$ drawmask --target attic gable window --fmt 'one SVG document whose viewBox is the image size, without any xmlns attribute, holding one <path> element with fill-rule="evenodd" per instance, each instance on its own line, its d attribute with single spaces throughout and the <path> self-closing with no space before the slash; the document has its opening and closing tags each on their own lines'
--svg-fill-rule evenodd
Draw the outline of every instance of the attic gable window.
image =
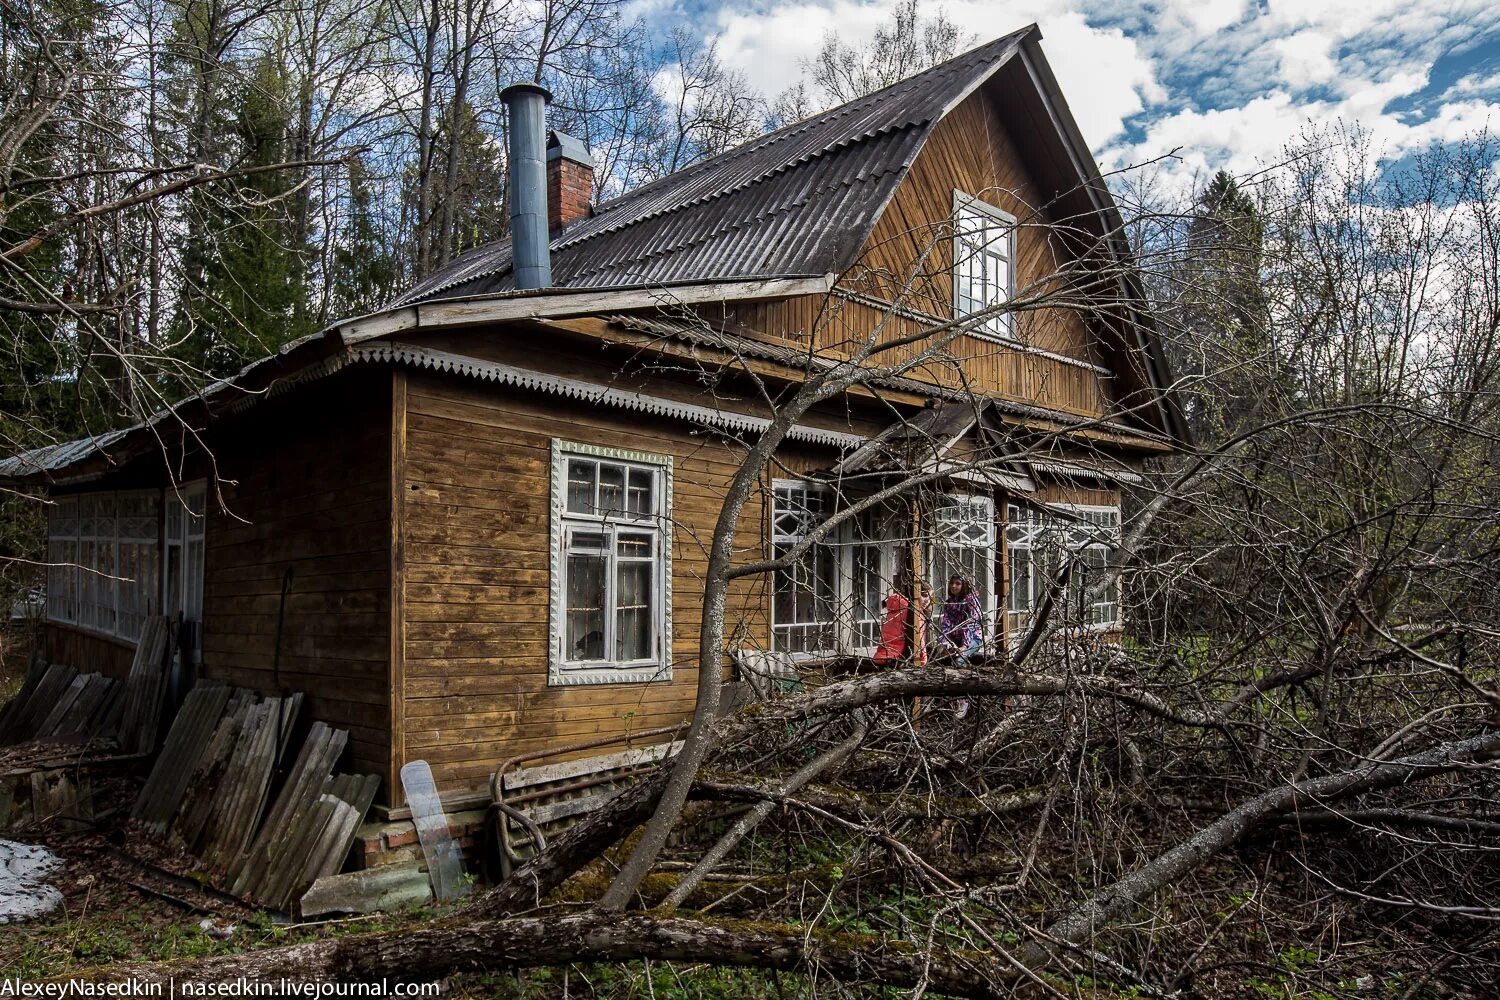
<svg viewBox="0 0 1500 1000">
<path fill-rule="evenodd" d="M 953 281 L 955 318 L 961 318 L 978 314 L 1010 300 L 1014 293 L 1014 239 L 1015 219 L 1007 213 L 972 196 L 954 191 Z M 1013 318 L 1011 313 L 999 313 L 988 317 L 971 332 L 1009 338 L 1013 336 Z"/>
<path fill-rule="evenodd" d="M 550 684 L 559 685 L 662 681 L 671 680 L 670 575 L 672 460 L 667 457 L 554 440 L 552 460 Z"/>
</svg>

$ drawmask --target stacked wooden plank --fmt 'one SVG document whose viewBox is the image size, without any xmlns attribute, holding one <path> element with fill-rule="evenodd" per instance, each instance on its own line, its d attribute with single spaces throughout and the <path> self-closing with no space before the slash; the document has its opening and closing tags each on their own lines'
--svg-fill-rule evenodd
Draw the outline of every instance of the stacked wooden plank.
<svg viewBox="0 0 1500 1000">
<path fill-rule="evenodd" d="M 210 738 L 230 696 L 231 688 L 214 681 L 201 681 L 187 696 L 170 731 L 161 754 L 132 810 L 132 817 L 154 834 L 165 834 L 183 799 L 196 763 L 198 753 Z"/>
<path fill-rule="evenodd" d="M 120 747 L 126 752 L 149 753 L 156 749 L 158 724 L 166 682 L 165 669 L 170 657 L 172 630 L 169 620 L 163 616 L 151 616 L 145 621 L 126 683 L 125 702 L 119 729 Z"/>
<path fill-rule="evenodd" d="M 379 783 L 375 776 L 334 775 L 332 771 L 347 742 L 348 733 L 315 722 L 279 796 L 236 875 L 231 890 L 239 896 L 286 911 L 317 877 L 338 872 L 351 848 L 358 828 L 369 809 Z"/>
<path fill-rule="evenodd" d="M 348 733 L 314 721 L 273 797 L 278 769 L 284 765 L 302 696 L 262 697 L 248 691 L 204 684 L 190 693 L 166 737 L 166 744 L 131 814 L 149 831 L 161 833 L 198 858 L 200 870 L 209 881 L 248 900 L 287 911 L 315 880 L 340 871 L 378 788 L 377 776 L 333 773 L 348 743 Z"/>
<path fill-rule="evenodd" d="M 0 745 L 6 745 L 19 741 L 11 739 L 9 734 L 15 729 L 20 716 L 24 713 L 29 702 L 36 689 L 50 668 L 46 663 L 34 657 L 29 664 L 27 676 L 20 690 L 0 710 Z"/>
<path fill-rule="evenodd" d="M 24 688 L 7 707 L 4 732 L 0 732 L 0 738 L 7 744 L 20 743 L 34 738 L 43 721 L 69 688 L 78 672 L 68 665 L 53 664 L 37 679 L 37 683 Z"/>
<path fill-rule="evenodd" d="M 5 731 L 0 736 L 0 743 L 13 744 L 32 740 L 67 741 L 114 740 L 118 737 L 124 698 L 124 685 L 98 674 L 80 673 L 70 666 L 55 664 L 48 667 L 32 690 L 18 695 L 7 715 Z"/>
<path fill-rule="evenodd" d="M 165 616 L 147 618 L 128 679 L 120 682 L 97 673 L 83 673 L 64 663 L 33 669 L 20 693 L 0 713 L 0 746 L 35 740 L 112 741 L 122 753 L 149 753 L 154 750 L 171 649 L 171 626 Z"/>
</svg>

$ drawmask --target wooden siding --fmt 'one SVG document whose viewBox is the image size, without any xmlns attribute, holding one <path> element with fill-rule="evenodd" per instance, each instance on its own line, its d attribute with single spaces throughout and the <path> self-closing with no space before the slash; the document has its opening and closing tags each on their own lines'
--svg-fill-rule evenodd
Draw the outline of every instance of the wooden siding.
<svg viewBox="0 0 1500 1000">
<path fill-rule="evenodd" d="M 65 664 L 85 673 L 99 673 L 117 680 L 124 680 L 128 675 L 135 653 L 136 644 L 132 641 L 108 636 L 64 623 L 49 621 L 44 624 L 44 654 L 47 662 Z"/>
<path fill-rule="evenodd" d="M 1118 506 L 1122 503 L 1119 489 L 1091 487 L 1069 482 L 1041 483 L 1033 499 L 1044 503 L 1055 504 L 1068 504 L 1086 506 Z"/>
<path fill-rule="evenodd" d="M 381 368 L 340 374 L 258 408 L 249 418 L 224 426 L 212 444 L 223 483 L 223 509 L 210 500 L 206 533 L 203 664 L 205 675 L 265 692 L 302 691 L 307 695 L 306 715 L 350 730 L 351 766 L 360 771 L 388 776 L 390 759 L 390 641 L 391 519 L 390 507 L 391 373 Z M 289 567 L 294 572 L 286 601 L 279 674 L 272 674 L 282 579 Z"/>
<path fill-rule="evenodd" d="M 402 757 L 427 759 L 445 793 L 478 789 L 501 759 L 542 748 L 683 722 L 691 715 L 697 681 L 696 658 L 707 547 L 728 480 L 741 459 L 735 450 L 680 423 L 569 403 L 552 397 L 423 372 L 408 374 L 402 497 L 404 558 L 402 590 L 406 636 L 401 684 L 405 730 Z M 548 685 L 550 448 L 553 438 L 674 457 L 673 609 L 672 679 L 664 682 L 571 686 Z M 763 638 L 769 600 L 763 579 L 734 587 L 730 619 Z M 765 531 L 758 499 L 746 512 L 741 527 L 744 548 L 757 553 Z"/>
<path fill-rule="evenodd" d="M 880 343 L 911 335 L 952 317 L 952 215 L 955 188 L 997 207 L 1018 219 L 1014 262 L 1017 293 L 1026 294 L 1029 286 L 1054 280 L 1060 265 L 1069 259 L 1055 228 L 1066 221 L 1054 217 L 1001 121 L 991 90 L 985 87 L 966 100 L 938 124 L 875 228 L 858 261 L 831 296 L 808 296 L 742 306 L 733 315 L 745 327 L 833 355 L 844 354 L 877 330 Z M 1106 356 L 1080 310 L 1058 305 L 1015 315 L 1015 338 L 1025 349 L 991 337 L 960 336 L 943 358 L 911 373 L 915 378 L 951 387 L 970 386 L 981 392 L 1085 416 L 1097 416 L 1116 409 Z M 1049 286 L 1029 292 L 1059 300 L 1081 301 L 1077 294 Z M 901 312 L 893 313 L 887 305 L 904 288 Z M 909 348 L 891 354 L 910 357 Z"/>
</svg>

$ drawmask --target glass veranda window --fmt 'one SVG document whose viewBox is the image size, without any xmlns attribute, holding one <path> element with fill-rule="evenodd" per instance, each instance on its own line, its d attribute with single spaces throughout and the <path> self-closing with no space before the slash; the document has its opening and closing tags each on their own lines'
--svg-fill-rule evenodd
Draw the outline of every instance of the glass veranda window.
<svg viewBox="0 0 1500 1000">
<path fill-rule="evenodd" d="M 1120 539 L 1121 519 L 1119 507 L 1057 506 L 1058 512 L 1067 512 L 1071 517 L 1050 516 L 1045 512 L 1012 503 L 1006 532 L 1009 567 L 1008 624 L 1012 633 L 1028 627 L 1050 583 L 1070 555 L 1075 558 L 1074 569 L 1062 608 L 1058 609 L 1058 624 L 1106 629 L 1119 624 L 1121 592 L 1118 577 L 1085 608 L 1082 598 L 1110 565 L 1111 552 Z"/>
<path fill-rule="evenodd" d="M 665 597 L 668 459 L 661 465 L 612 457 L 605 449 L 557 445 L 581 450 L 575 454 L 561 449 L 557 460 L 559 574 L 561 579 L 554 598 L 559 620 L 556 625 L 553 683 L 655 679 L 653 668 L 665 670 L 667 646 Z"/>
<path fill-rule="evenodd" d="M 74 624 L 132 641 L 139 637 L 145 618 L 156 609 L 158 495 L 153 491 L 91 493 L 56 499 L 49 514 L 48 539 L 47 611 L 50 620 Z"/>
<path fill-rule="evenodd" d="M 1013 254 L 1015 222 L 1007 213 L 970 196 L 955 192 L 953 255 L 954 311 L 958 318 L 977 314 L 1010 301 L 1014 292 Z M 985 318 L 980 330 L 1009 337 L 1013 329 L 1011 313 L 1001 312 Z"/>
<path fill-rule="evenodd" d="M 996 534 L 993 499 L 985 496 L 948 495 L 939 498 L 932 513 L 931 582 L 936 603 L 940 606 L 947 592 L 948 581 L 955 575 L 969 581 L 987 615 L 993 611 L 995 597 L 994 574 Z M 986 621 L 986 635 L 992 633 Z"/>
<path fill-rule="evenodd" d="M 790 557 L 790 561 L 773 572 L 772 642 L 776 651 L 797 654 L 835 651 L 837 644 L 838 549 L 828 535 L 805 548 L 798 556 L 789 554 L 832 513 L 832 494 L 812 485 L 786 484 L 774 487 L 772 526 L 772 554 L 778 560 Z"/>
<path fill-rule="evenodd" d="M 170 616 L 179 615 L 188 628 L 195 656 L 201 656 L 205 557 L 206 483 L 195 482 L 168 489 L 165 496 L 163 564 L 165 569 L 162 575 L 164 613 Z"/>
<path fill-rule="evenodd" d="M 855 519 L 848 547 L 850 599 L 850 626 L 853 646 L 858 650 L 872 652 L 879 643 L 880 628 L 884 617 L 884 603 L 894 584 L 897 557 L 892 518 L 874 510 L 866 510 Z"/>
</svg>

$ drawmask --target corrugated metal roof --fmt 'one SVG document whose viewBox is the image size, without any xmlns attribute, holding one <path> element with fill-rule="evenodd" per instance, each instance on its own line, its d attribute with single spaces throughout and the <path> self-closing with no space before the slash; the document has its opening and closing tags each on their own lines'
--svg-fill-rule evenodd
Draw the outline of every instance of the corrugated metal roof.
<svg viewBox="0 0 1500 1000">
<path fill-rule="evenodd" d="M 158 444 L 162 428 L 178 422 L 190 431 L 204 410 L 223 412 L 234 410 L 276 394 L 309 377 L 315 377 L 312 362 L 321 356 L 325 341 L 321 334 L 313 334 L 288 342 L 273 353 L 246 366 L 233 376 L 211 383 L 202 390 L 127 427 L 28 450 L 0 460 L 0 481 L 21 481 L 63 471 L 90 458 L 99 457 L 112 458 L 117 451 L 124 452 L 129 439 L 142 437 L 141 432 L 152 432 L 144 439 Z"/>
<path fill-rule="evenodd" d="M 597 207 L 594 216 L 560 229 L 551 242 L 553 281 L 561 287 L 586 287 L 824 275 L 847 269 L 938 118 L 1009 60 L 1034 27 L 1028 27 L 976 48 L 927 71 L 642 186 Z M 491 294 L 513 290 L 509 241 L 471 251 L 429 276 L 394 304 L 401 305 L 441 298 Z"/>
</svg>

